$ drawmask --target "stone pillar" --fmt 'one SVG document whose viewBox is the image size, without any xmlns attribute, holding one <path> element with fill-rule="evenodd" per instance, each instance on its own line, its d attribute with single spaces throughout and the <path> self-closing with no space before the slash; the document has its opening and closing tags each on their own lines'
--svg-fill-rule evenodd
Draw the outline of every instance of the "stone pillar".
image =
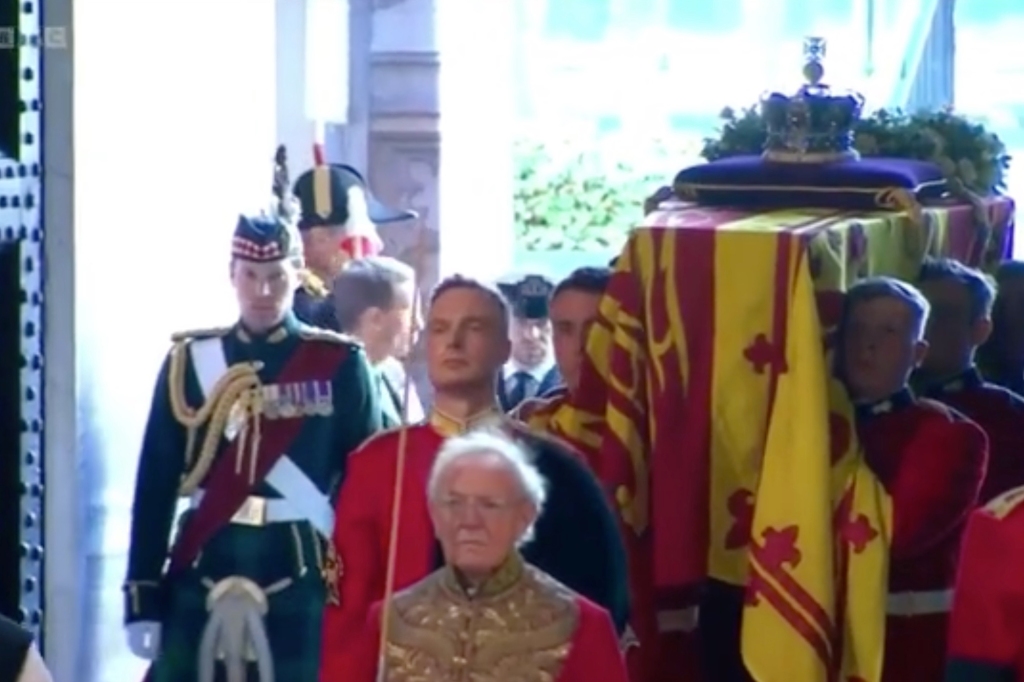
<svg viewBox="0 0 1024 682">
<path fill-rule="evenodd" d="M 483 3 L 472 0 L 377 0 L 373 1 L 368 138 L 368 175 L 372 189 L 383 201 L 412 208 L 420 214 L 420 225 L 398 224 L 381 229 L 387 252 L 420 267 L 421 290 L 426 291 L 443 275 L 459 272 L 492 280 L 510 267 L 513 241 L 513 203 L 512 128 L 514 97 L 512 58 L 516 12 L 515 2 Z M 422 395 L 429 399 L 422 365 L 412 368 Z"/>
<path fill-rule="evenodd" d="M 421 214 L 422 231 L 401 224 L 383 229 L 389 251 L 411 262 L 415 259 L 417 233 L 423 237 L 423 283 L 430 287 L 439 275 L 461 272 L 491 279 L 510 266 L 513 239 L 512 190 L 512 123 L 515 104 L 512 60 L 516 3 L 480 3 L 469 0 L 375 0 L 372 29 L 369 164 L 372 188 L 383 200 L 413 208 Z"/>
<path fill-rule="evenodd" d="M 361 0 L 372 3 L 372 36 L 369 53 L 368 144 L 368 176 L 372 189 L 383 202 L 415 209 L 421 216 L 419 225 L 407 223 L 383 227 L 381 231 L 388 253 L 420 267 L 421 285 L 427 289 L 437 280 L 438 232 L 438 206 L 437 179 L 439 163 L 438 98 L 439 61 L 435 37 L 434 0 Z"/>
</svg>

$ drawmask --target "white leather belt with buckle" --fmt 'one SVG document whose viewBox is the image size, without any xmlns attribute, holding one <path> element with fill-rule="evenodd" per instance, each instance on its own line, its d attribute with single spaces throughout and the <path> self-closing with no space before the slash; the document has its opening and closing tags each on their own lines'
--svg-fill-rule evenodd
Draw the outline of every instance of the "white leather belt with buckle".
<svg viewBox="0 0 1024 682">
<path fill-rule="evenodd" d="M 229 521 L 233 524 L 256 527 L 262 526 L 272 523 L 299 522 L 308 520 L 284 499 L 269 498 L 258 496 L 248 496 Z M 192 508 L 197 508 L 206 491 L 197 491 L 192 497 L 191 504 Z"/>
<path fill-rule="evenodd" d="M 953 598 L 953 589 L 924 591 L 916 592 L 912 591 L 895 593 L 889 593 L 887 603 L 887 614 L 893 616 L 911 616 L 930 615 L 946 613 L 951 610 Z"/>
</svg>

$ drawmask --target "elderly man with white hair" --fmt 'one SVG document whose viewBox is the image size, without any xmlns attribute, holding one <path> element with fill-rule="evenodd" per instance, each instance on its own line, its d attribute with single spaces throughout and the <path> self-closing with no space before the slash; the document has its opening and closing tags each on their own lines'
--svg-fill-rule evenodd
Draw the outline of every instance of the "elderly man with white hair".
<svg viewBox="0 0 1024 682">
<path fill-rule="evenodd" d="M 613 624 L 608 612 L 523 560 L 518 548 L 529 541 L 546 499 L 546 482 L 523 449 L 500 432 L 478 431 L 449 439 L 434 460 L 427 488 L 430 517 L 445 558 L 445 566 L 396 595 L 386 607 L 378 602 L 371 610 L 356 659 L 357 664 L 346 679 L 352 682 L 444 682 L 469 678 L 477 682 L 542 682 L 626 682 L 628 677 Z M 382 626 L 388 631 L 386 639 L 380 636 Z"/>
</svg>

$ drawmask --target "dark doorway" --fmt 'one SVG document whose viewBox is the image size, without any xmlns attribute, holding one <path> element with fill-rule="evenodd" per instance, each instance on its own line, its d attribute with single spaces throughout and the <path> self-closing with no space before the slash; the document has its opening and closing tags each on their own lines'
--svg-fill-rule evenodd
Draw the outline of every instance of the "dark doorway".
<svg viewBox="0 0 1024 682">
<path fill-rule="evenodd" d="M 0 613 L 20 621 L 21 569 L 21 550 L 20 507 L 22 498 L 21 483 L 21 391 L 20 368 L 21 346 L 20 334 L 21 294 L 19 271 L 19 242 L 0 242 Z"/>
<path fill-rule="evenodd" d="M 0 0 L 0 611 L 34 631 L 38 638 L 43 618 L 43 374 L 43 247 L 44 233 L 42 208 L 42 93 L 40 88 L 45 42 L 42 15 L 45 9 L 41 0 Z"/>
</svg>

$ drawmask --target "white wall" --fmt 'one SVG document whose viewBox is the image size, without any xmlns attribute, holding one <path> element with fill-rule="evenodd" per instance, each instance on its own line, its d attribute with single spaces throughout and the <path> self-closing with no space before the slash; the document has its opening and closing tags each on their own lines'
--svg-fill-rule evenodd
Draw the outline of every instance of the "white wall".
<svg viewBox="0 0 1024 682">
<path fill-rule="evenodd" d="M 61 162 L 48 136 L 48 255 L 51 265 L 71 266 L 68 250 L 74 241 L 73 311 L 51 293 L 70 294 L 70 271 L 51 274 L 49 331 L 74 328 L 77 369 L 77 444 L 68 443 L 69 368 L 54 368 L 48 387 L 48 472 L 67 497 L 48 494 L 48 655 L 58 682 L 122 682 L 139 678 L 143 666 L 123 646 L 121 593 L 128 536 L 128 518 L 139 444 L 155 373 L 173 330 L 232 323 L 233 307 L 226 274 L 230 236 L 238 212 L 267 206 L 276 133 L 275 0 L 176 0 L 172 2 L 95 0 L 77 5 L 74 24 L 74 221 L 55 221 L 72 183 L 59 180 Z M 74 500 L 74 479 L 81 483 L 80 499 Z M 46 94 L 47 110 L 59 99 Z M 56 14 L 47 6 L 47 24 Z M 74 553 L 84 548 L 85 562 Z"/>
</svg>

